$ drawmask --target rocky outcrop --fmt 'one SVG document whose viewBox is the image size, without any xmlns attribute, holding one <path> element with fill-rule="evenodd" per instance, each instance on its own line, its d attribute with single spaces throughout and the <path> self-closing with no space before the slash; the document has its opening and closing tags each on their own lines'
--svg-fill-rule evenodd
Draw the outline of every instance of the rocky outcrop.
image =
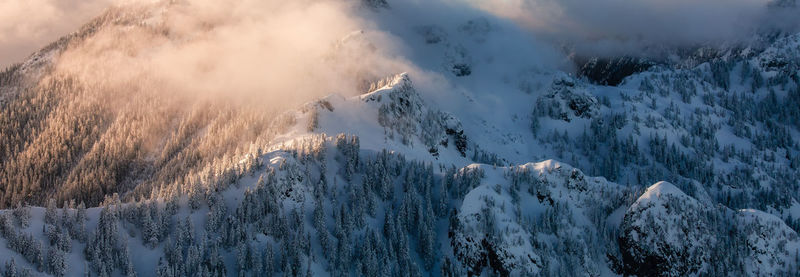
<svg viewBox="0 0 800 277">
<path fill-rule="evenodd" d="M 622 222 L 619 245 L 623 260 L 622 275 L 655 276 L 719 275 L 736 267 L 753 276 L 766 275 L 786 275 L 793 271 L 791 266 L 800 245 L 796 232 L 790 228 L 779 218 L 766 213 L 754 210 L 745 210 L 733 211 L 723 207 L 701 202 L 685 194 L 672 184 L 665 182 L 659 182 L 648 189 L 627 211 Z"/>
<path fill-rule="evenodd" d="M 591 81 L 597 84 L 603 85 L 616 86 L 620 84 L 628 76 L 645 71 L 657 63 L 641 58 L 628 57 L 610 58 L 599 58 L 595 57 L 587 60 L 587 61 L 579 64 L 580 68 L 579 74 L 586 77 Z"/>
<path fill-rule="evenodd" d="M 378 109 L 378 123 L 387 130 L 387 134 L 391 139 L 398 135 L 404 145 L 413 145 L 415 139 L 419 139 L 429 150 L 432 155 L 438 156 L 440 146 L 447 147 L 452 144 L 462 156 L 466 156 L 467 144 L 467 138 L 459 120 L 451 114 L 428 107 L 414 87 L 409 75 L 404 73 L 386 79 L 373 85 L 369 93 L 360 96 L 361 100 L 367 103 L 374 103 Z"/>
<path fill-rule="evenodd" d="M 706 264 L 711 258 L 711 248 L 716 242 L 714 231 L 708 222 L 707 215 L 713 209 L 685 194 L 672 184 L 665 182 L 659 182 L 651 187 L 629 208 L 624 217 L 621 228 L 620 247 L 622 254 L 625 274 L 644 276 L 683 276 L 702 273 Z"/>
<path fill-rule="evenodd" d="M 563 120 L 568 122 L 576 118 L 591 118 L 599 113 L 598 100 L 593 96 L 585 92 L 578 82 L 574 78 L 564 75 L 555 77 L 547 94 L 539 98 L 536 103 L 536 107 L 534 110 L 534 116 L 548 116 L 555 119 Z"/>
</svg>

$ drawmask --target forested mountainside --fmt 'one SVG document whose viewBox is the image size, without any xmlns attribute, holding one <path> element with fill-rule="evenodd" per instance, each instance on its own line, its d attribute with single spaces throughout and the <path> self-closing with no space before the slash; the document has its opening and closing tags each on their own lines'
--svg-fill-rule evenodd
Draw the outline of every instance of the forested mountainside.
<svg viewBox="0 0 800 277">
<path fill-rule="evenodd" d="M 106 197 L 118 192 L 130 199 L 149 197 L 153 189 L 189 182 L 202 174 L 222 174 L 248 153 L 255 154 L 257 144 L 264 145 L 281 129 L 278 111 L 267 107 L 242 106 L 232 101 L 215 98 L 196 100 L 187 95 L 167 93 L 154 89 L 152 83 L 127 83 L 123 85 L 96 80 L 88 80 L 79 74 L 58 69 L 56 61 L 61 53 L 90 43 L 95 33 L 108 33 L 135 26 L 152 14 L 150 10 L 133 7 L 111 9 L 85 26 L 79 31 L 63 38 L 31 56 L 27 62 L 7 68 L 0 77 L 2 84 L 0 127 L 0 183 L 0 207 L 11 208 L 20 203 L 43 206 L 52 198 L 59 203 L 70 199 L 96 207 Z M 167 31 L 155 27 L 139 26 L 142 32 L 154 33 Z M 99 53 L 129 50 L 125 49 L 99 49 Z"/>
<path fill-rule="evenodd" d="M 594 57 L 579 61 L 535 42 L 514 23 L 485 12 L 444 3 L 361 1 L 350 7 L 363 24 L 328 43 L 310 65 L 339 74 L 306 73 L 297 88 L 313 90 L 330 85 L 324 94 L 304 94 L 301 106 L 259 93 L 209 93 L 203 79 L 196 87 L 151 66 L 165 63 L 127 64 L 132 61 L 162 58 L 164 49 L 177 49 L 179 53 L 220 49 L 201 44 L 242 25 L 216 17 L 185 27 L 187 2 L 173 1 L 113 8 L 80 29 L 0 73 L 0 270 L 6 276 L 330 276 L 761 276 L 796 276 L 800 270 L 800 182 L 800 33 L 770 33 L 758 39 L 762 46 L 721 48 L 682 55 L 667 63 L 627 57 Z M 243 76 L 223 75 L 229 90 L 266 88 L 240 84 L 249 79 L 266 82 L 280 80 L 256 73 Z M 235 71 L 245 64 L 207 63 L 188 76 L 217 77 L 212 65 Z"/>
</svg>

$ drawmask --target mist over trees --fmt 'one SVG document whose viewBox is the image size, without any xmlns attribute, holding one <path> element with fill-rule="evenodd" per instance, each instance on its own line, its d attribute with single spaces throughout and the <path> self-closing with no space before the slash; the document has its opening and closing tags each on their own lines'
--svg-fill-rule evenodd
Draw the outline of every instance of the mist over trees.
<svg viewBox="0 0 800 277">
<path fill-rule="evenodd" d="M 483 11 L 437 2 L 410 5 L 399 1 L 367 0 L 342 3 L 335 1 L 269 1 L 217 3 L 170 1 L 112 9 L 75 32 L 33 54 L 27 62 L 0 71 L 0 266 L 1 276 L 318 276 L 478 276 L 755 275 L 796 276 L 800 267 L 800 203 L 800 76 L 800 33 L 758 36 L 768 44 L 758 48 L 705 49 L 677 54 L 674 63 L 650 63 L 645 59 L 595 64 L 578 76 L 551 68 L 549 51 L 537 48 L 517 26 Z M 412 24 L 394 13 L 424 15 L 432 21 L 393 30 L 394 25 Z M 352 10 L 368 15 L 350 18 Z"/>
<path fill-rule="evenodd" d="M 27 88 L 4 104 L 0 118 L 0 181 L 3 185 L 0 191 L 0 207 L 12 207 L 20 202 L 43 206 L 49 196 L 54 196 L 57 203 L 72 200 L 96 206 L 108 195 L 135 190 L 131 199 L 149 195 L 152 190 L 189 180 L 193 172 L 222 168 L 237 156 L 254 151 L 255 143 L 266 141 L 275 131 L 268 113 L 249 111 L 232 104 L 218 103 L 193 103 L 191 108 L 185 108 L 185 100 L 168 98 L 131 91 L 100 92 L 69 76 L 49 76 L 33 87 Z"/>
</svg>

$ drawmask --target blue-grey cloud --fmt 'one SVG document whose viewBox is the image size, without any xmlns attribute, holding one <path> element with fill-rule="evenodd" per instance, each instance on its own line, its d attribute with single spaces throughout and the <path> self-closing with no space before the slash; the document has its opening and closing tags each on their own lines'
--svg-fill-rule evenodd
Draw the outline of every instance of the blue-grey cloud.
<svg viewBox="0 0 800 277">
<path fill-rule="evenodd" d="M 515 20 L 535 32 L 541 37 L 548 37 L 555 41 L 572 43 L 583 51 L 616 54 L 627 54 L 641 52 L 652 48 L 726 44 L 748 42 L 757 33 L 775 30 L 787 32 L 800 32 L 800 13 L 795 0 L 638 0 L 508 0 L 486 1 L 473 0 L 474 4 L 489 11 Z"/>
</svg>

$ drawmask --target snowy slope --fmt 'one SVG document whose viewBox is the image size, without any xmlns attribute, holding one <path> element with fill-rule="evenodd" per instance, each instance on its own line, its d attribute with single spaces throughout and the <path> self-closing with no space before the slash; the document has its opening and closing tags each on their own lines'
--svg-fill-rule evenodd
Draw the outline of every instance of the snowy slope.
<svg viewBox="0 0 800 277">
<path fill-rule="evenodd" d="M 236 157 L 237 164 L 205 168 L 198 176 L 155 189 L 151 195 L 126 204 L 110 196 L 102 207 L 87 208 L 85 220 L 77 209 L 59 210 L 57 220 L 45 220 L 46 208 L 33 207 L 27 220 L 25 208 L 1 211 L 0 269 L 15 268 L 50 275 L 132 275 L 146 276 L 213 275 L 416 276 L 481 276 L 756 275 L 797 275 L 798 185 L 800 160 L 800 94 L 798 34 L 781 38 L 759 53 L 716 58 L 689 68 L 656 65 L 622 79 L 619 86 L 598 85 L 573 75 L 559 52 L 536 42 L 511 22 L 459 6 L 457 16 L 440 17 L 454 7 L 442 2 L 422 10 L 419 3 L 394 2 L 389 7 L 361 11 L 376 29 L 356 31 L 339 41 L 332 51 L 347 51 L 347 46 L 389 36 L 400 45 L 397 54 L 410 63 L 399 73 L 369 72 L 370 87 L 364 91 L 347 91 L 317 99 L 275 117 L 275 137 Z M 20 72 L 35 80 L 42 61 L 57 59 L 57 52 L 43 51 L 24 64 Z M 135 18 L 131 21 L 151 24 L 159 18 Z"/>
<path fill-rule="evenodd" d="M 775 275 L 788 274 L 795 267 L 791 253 L 796 253 L 798 245 L 797 234 L 778 218 L 760 211 L 752 210 L 733 211 L 720 206 L 714 207 L 709 203 L 699 201 L 683 193 L 673 185 L 665 182 L 659 182 L 649 188 L 628 210 L 622 224 L 621 245 L 627 273 L 641 275 L 679 276 L 694 275 L 717 275 L 731 271 L 730 266 L 743 268 L 743 274 L 752 275 Z"/>
</svg>

